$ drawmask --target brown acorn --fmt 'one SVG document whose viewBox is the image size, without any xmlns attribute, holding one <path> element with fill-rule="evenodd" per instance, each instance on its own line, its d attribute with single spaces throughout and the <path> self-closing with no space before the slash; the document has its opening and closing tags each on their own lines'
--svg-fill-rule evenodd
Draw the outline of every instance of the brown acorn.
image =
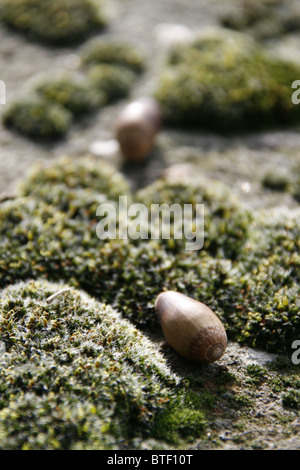
<svg viewBox="0 0 300 470">
<path fill-rule="evenodd" d="M 161 325 L 166 340 L 175 351 L 185 358 L 199 362 L 216 362 L 224 353 L 227 346 L 227 337 L 226 332 L 222 323 L 215 313 L 206 305 L 183 294 L 173 291 L 168 291 L 160 293 L 155 301 L 155 306 Z"/>
<path fill-rule="evenodd" d="M 117 119 L 115 132 L 117 141 L 119 142 L 120 149 L 123 156 L 126 160 L 133 161 L 140 161 L 147 157 L 154 145 L 156 136 L 161 126 L 161 114 L 159 105 L 155 100 L 148 98 L 145 98 L 129 103 L 121 112 Z"/>
</svg>

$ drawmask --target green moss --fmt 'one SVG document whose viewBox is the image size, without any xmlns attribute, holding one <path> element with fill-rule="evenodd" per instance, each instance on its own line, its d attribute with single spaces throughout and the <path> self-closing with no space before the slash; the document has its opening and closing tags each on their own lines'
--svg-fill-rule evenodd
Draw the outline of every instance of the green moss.
<svg viewBox="0 0 300 470">
<path fill-rule="evenodd" d="M 37 166 L 18 191 L 23 197 L 0 205 L 0 269 L 2 287 L 19 279 L 43 277 L 52 280 L 64 280 L 113 306 L 140 328 L 156 330 L 159 326 L 154 307 L 155 297 L 164 289 L 178 290 L 209 305 L 223 321 L 230 339 L 269 351 L 287 353 L 300 328 L 299 299 L 299 259 L 300 222 L 296 213 L 280 210 L 249 214 L 224 187 L 210 181 L 186 184 L 166 181 L 158 181 L 133 196 L 122 176 L 94 159 L 63 159 L 48 166 Z M 188 251 L 181 240 L 163 240 L 99 239 L 96 232 L 100 218 L 96 214 L 97 206 L 104 201 L 116 201 L 126 190 L 130 201 L 144 202 L 148 206 L 152 203 L 205 203 L 205 224 L 206 236 L 204 246 L 200 251 Z"/>
<path fill-rule="evenodd" d="M 158 414 L 155 420 L 154 427 L 154 436 L 158 439 L 164 439 L 172 444 L 179 444 L 183 439 L 192 438 L 198 438 L 202 435 L 205 428 L 205 420 L 202 412 L 197 410 L 190 409 L 179 403 L 177 399 Z"/>
<path fill-rule="evenodd" d="M 296 201 L 300 203 L 300 168 L 297 168 L 295 172 L 295 181 L 294 183 L 290 189 L 291 193 Z"/>
<path fill-rule="evenodd" d="M 59 194 L 60 188 L 65 187 L 65 197 L 72 199 L 72 190 L 86 190 L 94 193 L 94 196 L 104 195 L 108 200 L 117 201 L 120 195 L 125 195 L 130 199 L 130 186 L 125 177 L 112 166 L 92 156 L 87 155 L 78 158 L 74 157 L 64 156 L 49 163 L 38 162 L 33 165 L 24 179 L 20 182 L 18 190 L 19 195 L 24 196 L 33 195 L 59 208 L 60 196 L 58 195 L 52 200 L 53 194 L 49 198 L 44 186 L 53 187 L 53 193 L 57 187 Z M 80 198 L 78 197 L 76 202 L 80 203 Z M 94 218 L 95 212 L 92 216 Z"/>
<path fill-rule="evenodd" d="M 75 116 L 94 110 L 102 106 L 105 97 L 99 92 L 95 92 L 90 86 L 89 82 L 84 78 L 79 78 L 71 74 L 65 74 L 55 79 L 49 79 L 49 80 L 39 84 L 35 89 L 38 94 L 48 100 L 56 103 L 66 108 Z"/>
<path fill-rule="evenodd" d="M 135 76 L 131 71 L 124 67 L 110 64 L 98 64 L 90 67 L 88 71 L 88 77 L 92 86 L 99 92 L 103 93 L 105 100 L 105 105 L 128 96 Z"/>
<path fill-rule="evenodd" d="M 21 133 L 28 137 L 43 140 L 47 140 L 60 138 L 68 132 L 72 122 L 72 115 L 68 110 L 56 103 L 51 102 L 40 96 L 32 95 L 21 98 L 10 105 L 4 114 L 3 121 L 6 126 Z"/>
<path fill-rule="evenodd" d="M 0 449 L 93 449 L 138 448 L 144 444 L 156 448 L 193 446 L 199 438 L 201 445 L 215 445 L 219 438 L 218 418 L 232 425 L 232 441 L 241 442 L 241 430 L 245 415 L 249 424 L 249 409 L 254 409 L 261 400 L 261 392 L 274 401 L 279 414 L 281 409 L 291 420 L 299 406 L 299 374 L 296 366 L 291 365 L 291 345 L 300 330 L 299 278 L 300 220 L 298 211 L 278 210 L 256 211 L 250 215 L 227 188 L 209 180 L 188 183 L 160 180 L 134 195 L 123 176 L 98 159 L 73 157 L 36 165 L 19 186 L 16 200 L 0 203 L 0 284 L 3 289 L 0 294 L 0 338 L 7 352 L 0 354 Z M 262 367 L 255 364 L 241 366 L 229 361 L 226 370 L 215 363 L 212 367 L 185 365 L 167 345 L 163 346 L 164 356 L 142 331 L 157 335 L 161 332 L 154 308 L 155 297 L 164 289 L 178 290 L 209 305 L 224 323 L 229 339 L 269 351 L 289 355 L 284 362 Z M 163 240 L 99 240 L 95 231 L 99 219 L 94 211 L 102 201 L 116 201 L 126 193 L 130 202 L 159 203 L 206 203 L 206 243 L 201 251 L 187 251 L 179 239 L 172 245 Z M 66 286 L 72 289 L 48 303 L 46 297 Z M 178 375 L 174 375 L 168 366 L 170 359 Z"/>
<path fill-rule="evenodd" d="M 53 44 L 60 45 L 82 41 L 94 31 L 105 26 L 107 22 L 103 9 L 103 3 L 90 0 L 44 0 L 40 2 L 37 0 L 1 0 L 2 7 L 1 16 L 2 21 L 14 29 L 25 33 L 31 38 Z"/>
<path fill-rule="evenodd" d="M 31 281 L 12 286 L 1 292 L 0 307 L 0 321 L 1 339 L 4 343 L 6 351 L 1 360 L 5 364 L 1 376 L 0 447 L 7 449 L 70 449 L 80 445 L 84 447 L 110 448 L 122 440 L 125 447 L 132 445 L 133 438 L 151 433 L 153 415 L 165 407 L 167 402 L 175 396 L 172 388 L 180 379 L 170 371 L 165 360 L 149 340 L 109 306 L 97 302 L 82 292 L 72 290 L 59 296 L 51 302 L 45 301 L 49 296 L 63 288 L 61 284 Z"/>
<path fill-rule="evenodd" d="M 202 216 L 202 213 L 197 209 L 197 205 L 204 204 L 204 242 L 203 249 L 213 256 L 231 258 L 235 258 L 242 248 L 247 236 L 248 227 L 251 219 L 251 214 L 237 199 L 229 189 L 224 185 L 217 181 L 211 180 L 197 180 L 197 182 L 182 183 L 177 181 L 170 181 L 161 179 L 141 190 L 136 194 L 135 199 L 146 206 L 152 214 L 160 220 L 161 204 L 167 204 L 171 206 L 174 204 L 179 204 L 183 212 L 184 205 L 189 204 L 192 208 L 193 215 L 192 220 L 195 221 L 197 215 Z M 181 224 L 178 228 L 180 238 L 177 240 L 172 237 L 171 240 L 160 240 L 168 251 L 172 251 L 185 250 L 187 240 L 184 228 Z M 155 204 L 157 207 L 151 206 Z"/>
<path fill-rule="evenodd" d="M 282 399 L 283 406 L 288 408 L 292 408 L 298 410 L 300 409 L 300 391 L 294 391 L 294 390 L 287 393 L 283 394 Z"/>
<path fill-rule="evenodd" d="M 236 325 L 241 334 L 236 337 L 249 343 L 254 347 L 261 347 L 273 352 L 288 352 L 300 326 L 299 283 L 299 269 L 300 263 L 298 242 L 300 235 L 300 222 L 299 213 L 285 210 L 279 210 L 257 213 L 253 224 L 249 230 L 248 239 L 240 253 L 240 262 L 232 269 L 226 281 L 227 287 L 227 298 L 235 299 L 233 303 L 227 307 L 231 312 L 232 317 L 237 321 Z M 243 322 L 245 327 L 240 328 Z"/>
<path fill-rule="evenodd" d="M 295 77 L 299 76 L 300 71 L 298 66 L 273 57 L 263 50 L 246 36 L 236 33 L 227 33 L 223 32 L 209 35 L 196 40 L 192 46 L 182 46 L 173 51 L 169 59 L 169 63 L 160 76 L 155 94 L 161 104 L 166 124 L 174 126 L 234 132 L 275 126 L 289 123 L 299 119 L 298 109 L 292 104 L 290 87 Z"/>
<path fill-rule="evenodd" d="M 246 373 L 248 374 L 250 378 L 250 382 L 256 385 L 258 385 L 262 383 L 266 380 L 266 369 L 256 364 L 251 364 L 246 367 Z"/>
<path fill-rule="evenodd" d="M 282 173 L 283 172 L 269 171 L 264 176 L 262 182 L 262 184 L 265 188 L 270 189 L 276 191 L 288 191 L 291 184 L 291 182 L 289 176 Z"/>
<path fill-rule="evenodd" d="M 1 260 L 2 286 L 17 279 L 24 279 L 31 277 L 48 276 L 52 279 L 70 279 L 77 285 L 81 283 L 92 286 L 95 281 L 95 292 L 99 284 L 103 285 L 99 252 L 104 242 L 97 237 L 96 228 L 100 218 L 95 215 L 99 204 L 106 201 L 117 201 L 119 194 L 130 194 L 128 182 L 109 165 L 88 157 L 75 160 L 65 157 L 50 165 L 37 164 L 19 190 L 20 194 L 27 196 L 2 205 L 0 209 L 1 227 Z M 4 252 L 11 246 L 9 259 Z"/>
<path fill-rule="evenodd" d="M 83 48 L 81 52 L 81 56 L 84 64 L 89 65 L 105 64 L 118 65 L 129 69 L 136 73 L 141 73 L 144 69 L 145 66 L 143 54 L 137 48 L 130 44 L 96 38 L 87 43 Z"/>
<path fill-rule="evenodd" d="M 240 31 L 244 31 L 258 39 L 268 39 L 280 36 L 290 32 L 299 31 L 300 25 L 300 14 L 297 1 L 293 0 L 288 0 L 283 3 L 279 0 L 246 0 L 228 15 L 223 15 L 221 21 L 223 25 Z"/>
</svg>

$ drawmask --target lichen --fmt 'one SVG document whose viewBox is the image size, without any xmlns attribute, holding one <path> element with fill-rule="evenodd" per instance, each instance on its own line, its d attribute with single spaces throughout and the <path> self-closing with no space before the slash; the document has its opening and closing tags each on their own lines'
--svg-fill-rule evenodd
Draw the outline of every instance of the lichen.
<svg viewBox="0 0 300 470">
<path fill-rule="evenodd" d="M 24 33 L 33 39 L 56 45 L 64 45 L 81 41 L 90 35 L 93 31 L 101 29 L 107 24 L 107 19 L 103 9 L 103 3 L 90 0 L 44 0 L 41 2 L 37 0 L 1 0 L 1 18 L 3 22 L 13 29 Z"/>
<path fill-rule="evenodd" d="M 196 39 L 192 45 L 181 46 L 171 53 L 167 64 L 158 79 L 155 95 L 161 104 L 166 124 L 189 128 L 216 130 L 224 132 L 233 132 L 270 127 L 290 123 L 300 118 L 297 108 L 291 102 L 291 84 L 300 73 L 298 66 L 274 57 L 268 53 L 248 37 L 239 33 L 228 33 L 217 31 Z"/>
</svg>

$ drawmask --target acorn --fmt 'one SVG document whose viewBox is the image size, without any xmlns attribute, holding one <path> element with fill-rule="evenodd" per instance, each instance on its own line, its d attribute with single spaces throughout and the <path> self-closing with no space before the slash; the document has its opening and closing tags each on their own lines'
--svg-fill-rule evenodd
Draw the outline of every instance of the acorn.
<svg viewBox="0 0 300 470">
<path fill-rule="evenodd" d="M 129 161 L 142 161 L 149 155 L 154 145 L 156 136 L 161 127 L 161 113 L 159 105 L 154 99 L 148 98 L 143 98 L 136 101 L 131 102 L 122 110 L 117 119 L 115 131 L 116 137 L 120 147 L 121 152 L 124 158 Z"/>
<path fill-rule="evenodd" d="M 208 363 L 217 361 L 225 352 L 227 345 L 227 337 L 225 329 L 222 323 L 215 313 L 210 308 L 204 304 L 181 293 L 173 291 L 167 291 L 159 294 L 155 302 L 155 307 L 166 340 L 169 344 L 177 353 L 186 358 L 194 361 Z"/>
</svg>

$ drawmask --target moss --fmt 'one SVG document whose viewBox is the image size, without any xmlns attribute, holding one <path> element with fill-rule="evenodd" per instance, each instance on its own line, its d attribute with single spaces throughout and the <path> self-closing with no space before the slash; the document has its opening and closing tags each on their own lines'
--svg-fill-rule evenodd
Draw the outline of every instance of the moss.
<svg viewBox="0 0 300 470">
<path fill-rule="evenodd" d="M 154 436 L 158 439 L 164 439 L 169 443 L 177 445 L 184 439 L 191 438 L 193 439 L 201 437 L 205 428 L 205 424 L 206 422 L 202 412 L 198 410 L 187 408 L 177 400 L 175 400 L 158 414 L 155 420 L 154 427 Z"/>
<path fill-rule="evenodd" d="M 50 79 L 36 86 L 35 91 L 41 96 L 48 100 L 56 103 L 66 108 L 75 116 L 83 114 L 101 107 L 104 101 L 104 96 L 99 92 L 95 92 L 90 86 L 89 82 L 84 77 L 79 78 L 71 74 L 65 74 L 55 79 Z"/>
<path fill-rule="evenodd" d="M 105 105 L 128 96 L 134 79 L 134 75 L 131 71 L 124 67 L 110 64 L 98 64 L 90 67 L 88 71 L 88 77 L 92 86 L 98 91 L 102 93 L 105 97 Z"/>
<path fill-rule="evenodd" d="M 174 397 L 173 386 L 180 383 L 179 378 L 170 371 L 165 360 L 150 341 L 109 306 L 97 302 L 84 293 L 72 289 L 51 302 L 46 301 L 47 297 L 62 288 L 61 284 L 29 281 L 12 286 L 1 292 L 0 309 L 1 338 L 7 350 L 2 359 L 5 364 L 1 376 L 0 447 L 7 449 L 57 449 L 71 449 L 80 444 L 85 447 L 110 448 L 122 440 L 130 447 L 133 438 L 151 432 L 153 415 L 165 407 L 165 403 Z"/>
<path fill-rule="evenodd" d="M 246 371 L 250 378 L 250 382 L 256 385 L 260 385 L 262 383 L 266 380 L 266 369 L 263 367 L 256 364 L 251 364 L 246 367 Z"/>
<path fill-rule="evenodd" d="M 117 201 L 120 195 L 126 195 L 129 199 L 131 194 L 129 183 L 124 176 L 111 165 L 91 156 L 87 155 L 78 158 L 66 156 L 58 158 L 50 163 L 38 162 L 33 165 L 27 175 L 19 184 L 18 192 L 20 196 L 26 196 L 33 195 L 41 199 L 58 207 L 60 196 L 58 196 L 53 200 L 53 194 L 49 198 L 44 186 L 53 187 L 53 192 L 57 188 L 65 187 L 65 197 L 72 197 L 71 190 L 85 190 L 93 192 L 95 196 L 104 195 L 108 200 Z M 76 202 L 80 203 L 80 198 L 78 197 Z M 92 217 L 96 216 L 93 213 Z"/>
<path fill-rule="evenodd" d="M 199 251 L 187 251 L 179 239 L 171 245 L 165 240 L 98 239 L 96 231 L 99 220 L 95 212 L 100 202 L 117 199 L 121 192 L 129 190 L 126 181 L 109 167 L 86 158 L 77 160 L 64 159 L 44 168 L 38 166 L 22 185 L 20 193 L 23 197 L 0 205 L 1 260 L 0 265 L 2 286 L 20 279 L 45 277 L 56 281 L 62 279 L 112 305 L 141 329 L 158 330 L 158 320 L 154 310 L 154 299 L 163 288 L 177 290 L 208 304 L 223 321 L 230 339 L 269 351 L 288 353 L 300 327 L 299 303 L 299 260 L 297 242 L 300 238 L 299 217 L 287 211 L 271 211 L 249 215 L 222 187 L 210 181 L 203 182 L 198 185 L 159 181 L 129 198 L 130 201 L 143 201 L 147 204 L 164 201 L 170 204 L 176 200 L 181 203 L 206 202 L 206 236 L 204 248 Z"/>
<path fill-rule="evenodd" d="M 291 391 L 282 395 L 282 402 L 284 407 L 290 408 L 298 410 L 300 409 L 300 391 Z"/>
<path fill-rule="evenodd" d="M 82 47 L 81 56 L 84 64 L 89 66 L 92 65 L 105 64 L 118 65 L 131 70 L 135 73 L 140 73 L 144 70 L 145 62 L 142 52 L 134 46 L 130 44 L 96 38 L 90 41 Z"/>
<path fill-rule="evenodd" d="M 28 137 L 40 140 L 47 140 L 61 138 L 68 132 L 72 122 L 72 115 L 68 110 L 56 103 L 51 102 L 42 97 L 34 95 L 27 96 L 18 100 L 11 104 L 5 112 L 3 117 L 3 121 L 6 126 L 15 130 Z"/>
<path fill-rule="evenodd" d="M 291 183 L 289 176 L 282 173 L 283 172 L 269 171 L 264 176 L 262 182 L 263 187 L 276 191 L 280 191 L 284 192 L 289 190 Z"/>
<path fill-rule="evenodd" d="M 48 139 L 57 138 L 65 135 L 74 120 L 82 115 L 95 111 L 102 107 L 127 96 L 130 92 L 135 75 L 130 70 L 120 66 L 105 64 L 91 67 L 87 73 L 81 76 L 69 73 L 64 74 L 59 77 L 47 80 L 37 84 L 29 94 L 14 101 L 8 108 L 3 117 L 3 121 L 6 126 L 20 132 L 31 139 Z"/>
<path fill-rule="evenodd" d="M 223 298 L 231 298 L 235 300 L 225 308 L 231 311 L 231 317 L 234 321 L 240 334 L 236 331 L 237 337 L 240 341 L 245 341 L 255 347 L 261 347 L 273 352 L 288 352 L 293 340 L 297 335 L 300 325 L 299 286 L 299 269 L 300 263 L 298 242 L 300 235 L 300 222 L 299 213 L 285 210 L 278 209 L 273 211 L 258 213 L 253 224 L 249 230 L 248 239 L 240 253 L 240 262 L 228 271 L 229 275 L 226 280 L 227 291 Z"/>
<path fill-rule="evenodd" d="M 171 54 L 168 64 L 158 80 L 157 88 L 155 94 L 162 107 L 165 121 L 168 125 L 200 129 L 204 128 L 226 132 L 257 129 L 290 123 L 300 118 L 297 108 L 292 104 L 290 88 L 295 76 L 299 76 L 300 71 L 298 66 L 273 57 L 263 50 L 246 36 L 236 33 L 227 33 L 222 32 L 208 35 L 196 40 L 192 46 L 181 46 Z"/>
<path fill-rule="evenodd" d="M 107 22 L 103 9 L 103 3 L 90 0 L 43 0 L 43 3 L 36 0 L 2 0 L 2 6 L 1 17 L 2 21 L 12 28 L 26 34 L 31 38 L 56 45 L 64 45 L 71 43 L 82 41 L 94 31 L 103 28 Z"/>
<path fill-rule="evenodd" d="M 246 0 L 233 11 L 228 15 L 223 15 L 221 21 L 224 26 L 240 31 L 244 31 L 252 35 L 257 39 L 262 40 L 274 38 L 290 32 L 299 31 L 300 25 L 300 13 L 297 1 L 293 0 L 287 0 L 284 4 L 279 0 L 265 0 L 261 1 L 255 0 Z"/>
<path fill-rule="evenodd" d="M 282 410 L 291 420 L 298 409 L 299 377 L 297 367 L 290 364 L 291 344 L 298 335 L 300 326 L 298 242 L 300 231 L 298 211 L 281 210 L 255 211 L 250 218 L 228 189 L 210 180 L 182 183 L 161 180 L 133 195 L 124 177 L 96 158 L 61 158 L 46 165 L 38 164 L 19 186 L 17 199 L 0 204 L 0 287 L 10 286 L 0 292 L 0 335 L 7 352 L 0 355 L 2 370 L 0 380 L 0 449 L 95 449 L 138 448 L 144 444 L 157 448 L 202 445 L 215 445 L 219 438 L 219 418 L 232 427 L 232 441 L 241 442 L 241 429 L 246 415 L 249 426 L 249 410 L 261 403 L 261 394 L 274 401 L 278 415 Z M 154 331 L 156 340 L 161 330 L 154 309 L 155 296 L 163 289 L 178 290 L 209 305 L 223 321 L 230 340 L 289 356 L 284 363 L 271 366 L 242 365 L 229 362 L 225 369 L 216 364 L 208 368 L 199 366 L 193 370 L 164 345 L 162 355 L 157 344 L 147 339 Z M 98 218 L 94 216 L 97 205 L 106 200 L 118 201 L 118 196 L 127 192 L 130 201 L 181 203 L 205 202 L 207 219 L 207 236 L 216 240 L 199 251 L 188 251 L 176 239 L 172 246 L 162 240 L 99 240 L 96 233 Z M 49 303 L 46 298 L 66 284 L 72 289 Z M 170 359 L 179 376 L 174 375 L 167 365 Z"/>
<path fill-rule="evenodd" d="M 295 180 L 290 189 L 290 191 L 296 201 L 300 203 L 300 168 L 297 168 L 295 171 Z"/>
<path fill-rule="evenodd" d="M 139 202 L 146 205 L 149 211 L 159 220 L 161 210 L 160 205 L 165 204 L 171 206 L 174 204 L 179 204 L 183 212 L 184 205 L 191 204 L 193 215 L 191 220 L 195 221 L 197 215 L 202 216 L 201 212 L 197 209 L 197 205 L 204 204 L 204 242 L 203 249 L 213 256 L 231 258 L 235 258 L 242 248 L 247 236 L 247 232 L 251 217 L 250 213 L 237 199 L 228 189 L 225 185 L 217 181 L 200 179 L 195 182 L 184 183 L 173 180 L 173 181 L 161 179 L 141 190 L 136 194 L 135 199 Z M 185 235 L 184 227 L 181 224 L 178 228 L 181 237 L 177 240 L 173 237 L 169 240 L 162 239 L 161 242 L 168 251 L 172 251 L 185 250 L 187 239 Z M 197 229 L 199 227 L 194 227 L 193 232 Z M 150 206 L 156 204 L 157 207 Z"/>
</svg>

